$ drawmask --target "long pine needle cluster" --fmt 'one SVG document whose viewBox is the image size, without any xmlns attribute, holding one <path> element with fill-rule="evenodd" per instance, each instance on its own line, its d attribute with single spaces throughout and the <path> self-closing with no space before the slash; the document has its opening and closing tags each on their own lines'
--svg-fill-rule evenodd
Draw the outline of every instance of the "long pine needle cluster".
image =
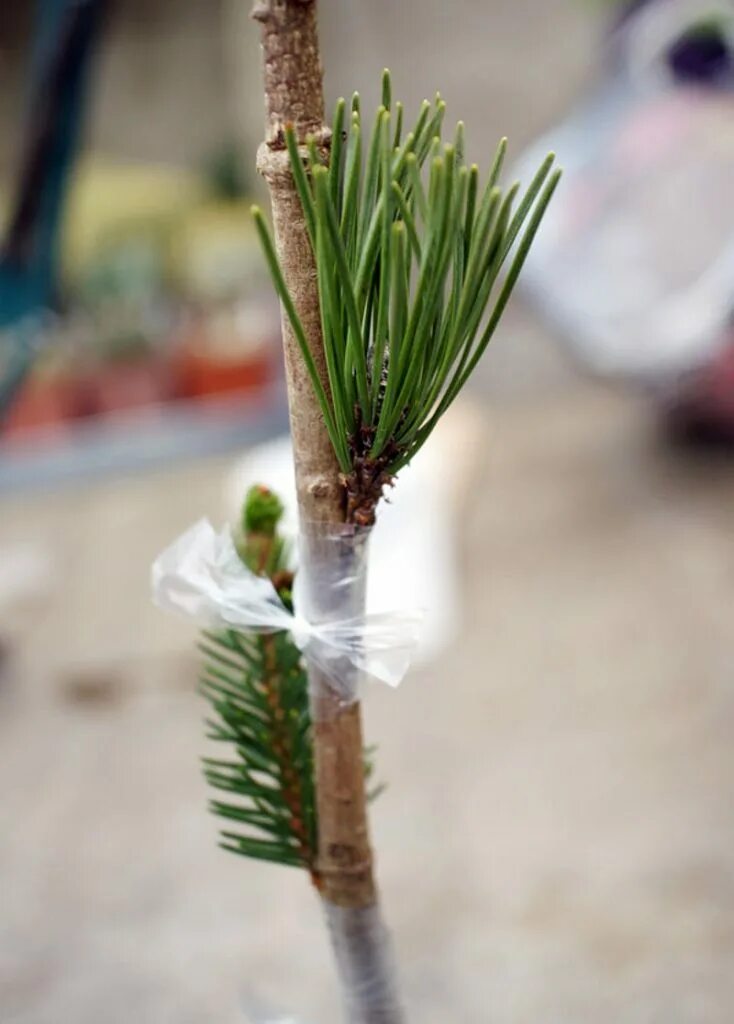
<svg viewBox="0 0 734 1024">
<path fill-rule="evenodd" d="M 480 190 L 478 166 L 465 164 L 464 124 L 458 123 L 451 142 L 442 142 L 444 100 L 424 101 L 412 130 L 404 134 L 402 104 L 392 104 L 390 75 L 384 72 L 382 102 L 367 138 L 356 93 L 348 110 L 344 98 L 336 102 L 328 167 L 311 139 L 300 149 L 291 126 L 284 131 L 293 173 L 316 262 L 328 390 L 319 378 L 308 342 L 263 214 L 255 207 L 253 213 L 270 271 L 308 369 L 338 461 L 357 507 L 363 498 L 367 516 L 389 479 L 414 456 L 467 381 L 496 331 L 560 176 L 550 153 L 522 196 L 518 183 L 505 190 L 499 184 L 506 153 L 506 140 L 500 141 L 487 181 Z"/>
</svg>

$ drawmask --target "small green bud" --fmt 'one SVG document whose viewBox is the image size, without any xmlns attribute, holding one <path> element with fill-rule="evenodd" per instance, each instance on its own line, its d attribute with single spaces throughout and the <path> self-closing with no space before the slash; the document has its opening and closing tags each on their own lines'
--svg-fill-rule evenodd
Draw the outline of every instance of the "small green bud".
<svg viewBox="0 0 734 1024">
<path fill-rule="evenodd" d="M 263 485 L 255 485 L 248 491 L 243 507 L 242 524 L 245 535 L 256 533 L 270 536 L 274 535 L 278 524 L 284 513 L 284 507 L 276 494 Z"/>
</svg>

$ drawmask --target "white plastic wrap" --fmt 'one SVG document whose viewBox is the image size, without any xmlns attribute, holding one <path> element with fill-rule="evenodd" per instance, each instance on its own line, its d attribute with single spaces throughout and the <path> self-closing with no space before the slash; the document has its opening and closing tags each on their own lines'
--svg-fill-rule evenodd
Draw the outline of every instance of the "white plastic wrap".
<svg viewBox="0 0 734 1024">
<path fill-rule="evenodd" d="M 461 531 L 463 501 L 477 460 L 484 456 L 485 426 L 483 415 L 470 401 L 455 402 L 417 456 L 400 472 L 400 486 L 391 491 L 389 502 L 381 502 L 379 520 L 370 543 L 369 571 L 367 581 L 366 608 L 371 611 L 420 608 L 423 614 L 420 640 L 411 663 L 413 667 L 431 665 L 461 636 L 463 594 L 457 566 L 456 540 Z M 286 506 L 281 532 L 295 544 L 299 530 L 292 447 L 289 436 L 271 440 L 248 451 L 235 465 L 228 477 L 225 491 L 227 515 L 233 519 L 240 514 L 242 495 L 265 479 Z"/>
<path fill-rule="evenodd" d="M 397 1022 L 399 1015 L 396 972 L 391 940 L 381 918 L 378 905 L 361 908 L 345 908 L 323 901 L 324 911 L 342 981 L 345 1017 L 349 1024 L 376 1024 L 381 1021 Z"/>
<path fill-rule="evenodd" d="M 402 611 L 376 614 L 363 614 L 361 596 L 364 585 L 366 533 L 311 527 L 303 540 L 300 562 L 293 593 L 294 613 L 286 608 L 269 579 L 255 575 L 243 563 L 236 550 L 229 526 L 217 532 L 208 520 L 201 519 L 172 543 L 154 562 L 151 575 L 153 600 L 163 609 L 182 614 L 209 628 L 231 628 L 247 632 L 266 633 L 289 631 L 309 662 L 320 670 L 345 704 L 355 700 L 361 673 L 395 688 L 407 672 L 418 637 L 421 614 Z"/>
<path fill-rule="evenodd" d="M 330 698 L 335 679 L 338 683 L 336 688 L 342 704 L 354 700 L 359 690 L 362 665 L 349 655 L 350 643 L 341 624 L 346 623 L 348 631 L 357 626 L 356 636 L 360 636 L 359 623 L 365 621 L 367 570 L 367 550 L 370 530 L 346 525 L 336 526 L 320 523 L 304 523 L 298 541 L 299 569 L 296 578 L 294 596 L 308 621 L 323 629 L 339 632 L 347 643 L 340 648 L 305 650 L 309 671 L 310 702 L 312 718 L 316 721 L 327 719 L 339 709 Z M 386 627 L 390 629 L 390 616 L 384 616 Z M 387 653 L 389 658 L 391 637 L 388 637 Z"/>
</svg>

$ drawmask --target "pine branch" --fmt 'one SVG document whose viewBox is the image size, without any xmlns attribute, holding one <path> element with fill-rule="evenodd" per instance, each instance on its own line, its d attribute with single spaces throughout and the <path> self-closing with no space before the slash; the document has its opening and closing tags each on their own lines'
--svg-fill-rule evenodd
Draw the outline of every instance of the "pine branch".
<svg viewBox="0 0 734 1024">
<path fill-rule="evenodd" d="M 560 177 L 550 153 L 521 197 L 518 183 L 505 190 L 498 186 L 507 144 L 501 140 L 484 191 L 479 195 L 479 168 L 464 161 L 464 125 L 459 121 L 451 143 L 441 143 L 444 102 L 423 103 L 412 130 L 402 136 L 403 110 L 399 103 L 392 108 L 390 75 L 383 76 L 383 103 L 377 113 L 362 167 L 363 129 L 358 97 L 352 100 L 349 132 L 344 130 L 346 103 L 340 98 L 335 109 L 331 161 L 327 167 L 315 137 L 309 136 L 300 148 L 294 127 L 286 122 L 283 131 L 316 268 L 326 381 L 312 358 L 306 334 L 263 214 L 255 207 L 253 213 L 268 265 L 299 349 L 341 472 L 346 494 L 348 520 L 370 526 L 382 490 L 421 447 L 468 380 L 495 333 Z"/>
</svg>

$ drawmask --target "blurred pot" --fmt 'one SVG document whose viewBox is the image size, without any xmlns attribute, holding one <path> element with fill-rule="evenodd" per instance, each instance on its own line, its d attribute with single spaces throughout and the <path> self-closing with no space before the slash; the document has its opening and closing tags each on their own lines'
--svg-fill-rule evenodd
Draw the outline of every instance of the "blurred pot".
<svg viewBox="0 0 734 1024">
<path fill-rule="evenodd" d="M 128 409 L 157 404 L 165 400 L 167 396 L 167 388 L 164 368 L 155 357 L 147 357 L 128 362 L 105 364 L 90 376 L 88 387 L 94 411 L 102 414 Z"/>
<path fill-rule="evenodd" d="M 258 391 L 272 383 L 277 372 L 276 352 L 277 328 L 270 313 L 253 306 L 218 311 L 215 315 L 197 317 L 189 322 L 181 333 L 175 357 L 176 390 L 182 397 L 194 397 L 243 391 Z"/>
<path fill-rule="evenodd" d="M 10 409 L 2 430 L 2 437 L 10 437 L 34 428 L 47 427 L 60 427 L 77 414 L 79 394 L 76 383 L 71 375 L 55 369 L 50 371 L 42 366 L 30 375 Z"/>
</svg>

